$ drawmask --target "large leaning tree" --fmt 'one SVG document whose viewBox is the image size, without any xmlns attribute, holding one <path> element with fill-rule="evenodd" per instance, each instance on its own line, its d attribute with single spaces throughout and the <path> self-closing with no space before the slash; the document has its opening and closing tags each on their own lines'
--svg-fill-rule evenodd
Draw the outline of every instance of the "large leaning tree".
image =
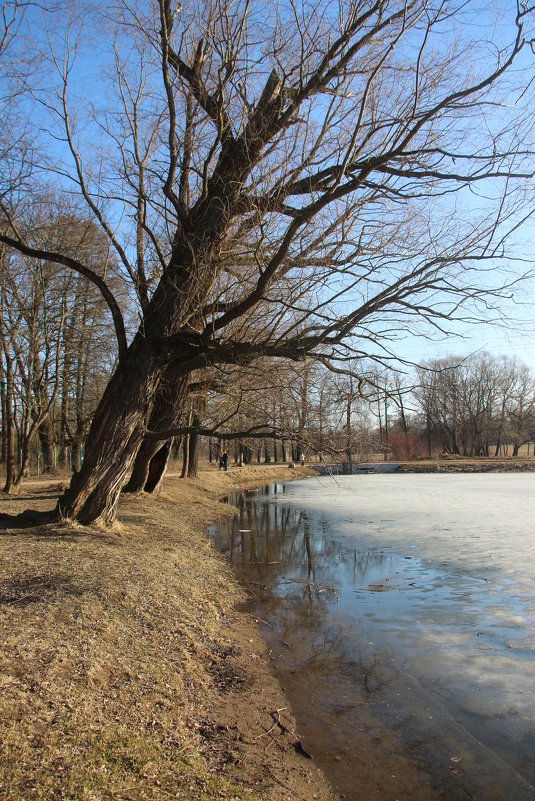
<svg viewBox="0 0 535 801">
<path fill-rule="evenodd" d="M 530 180 L 533 173 L 533 122 L 528 112 L 531 99 L 533 11 L 528 3 L 504 2 L 494 20 L 487 5 L 464 0 L 370 0 L 260 3 L 255 0 L 117 0 L 117 4 L 12 7 L 19 15 L 17 34 L 9 44 L 9 64 L 1 103 L 9 104 L 10 124 L 1 128 L 0 241 L 21 253 L 67 267 L 95 282 L 107 304 L 117 339 L 117 365 L 93 419 L 83 465 L 58 503 L 61 514 L 81 522 L 114 521 L 118 497 L 143 442 L 163 443 L 184 410 L 191 378 L 222 364 L 246 366 L 261 357 L 297 360 L 313 354 L 338 371 L 417 325 L 445 331 L 454 316 L 477 317 L 508 293 L 525 268 L 506 244 L 531 213 Z M 122 306 L 102 271 L 52 246 L 24 225 L 29 209 L 49 189 L 104 231 L 119 277 L 129 284 L 138 314 Z"/>
</svg>

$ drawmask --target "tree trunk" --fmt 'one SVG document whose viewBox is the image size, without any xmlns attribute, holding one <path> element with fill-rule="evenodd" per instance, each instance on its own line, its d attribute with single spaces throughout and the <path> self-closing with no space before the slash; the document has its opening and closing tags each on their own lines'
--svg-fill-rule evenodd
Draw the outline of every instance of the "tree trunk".
<svg viewBox="0 0 535 801">
<path fill-rule="evenodd" d="M 82 456 L 81 445 L 80 440 L 76 439 L 72 442 L 71 451 L 71 467 L 73 472 L 77 473 L 81 470 L 82 462 Z"/>
<path fill-rule="evenodd" d="M 188 474 L 189 466 L 190 439 L 190 434 L 186 434 L 184 438 L 183 445 L 183 461 L 181 475 L 181 479 L 187 478 Z"/>
<path fill-rule="evenodd" d="M 26 430 L 22 438 L 20 467 L 13 485 L 17 486 L 22 482 L 23 478 L 27 478 L 29 474 L 29 462 L 31 437 L 29 436 Z"/>
<path fill-rule="evenodd" d="M 12 360 L 6 352 L 6 387 L 5 410 L 5 419 L 4 423 L 6 446 L 6 479 L 3 492 L 9 494 L 13 488 L 15 473 L 15 458 L 14 435 L 13 402 L 13 369 Z"/>
<path fill-rule="evenodd" d="M 42 472 L 49 472 L 53 469 L 54 461 L 54 455 L 53 451 L 54 443 L 54 431 L 49 417 L 47 416 L 38 427 L 38 435 L 43 456 Z"/>
<path fill-rule="evenodd" d="M 143 439 L 146 422 L 150 417 L 153 402 L 163 371 L 163 358 L 154 352 L 143 338 L 138 336 L 130 347 L 122 364 L 118 366 L 106 389 L 97 409 L 88 435 L 84 461 L 80 472 L 73 476 L 70 486 L 58 503 L 58 513 L 85 525 L 100 519 L 108 526 L 115 520 L 119 495 Z"/>
<path fill-rule="evenodd" d="M 172 439 L 148 439 L 143 442 L 138 451 L 130 478 L 124 490 L 126 492 L 154 492 L 156 487 L 160 487 L 170 458 L 172 443 Z M 183 406 L 187 388 L 187 379 L 176 379 L 171 370 L 166 373 L 162 388 L 155 400 L 148 426 L 149 430 L 167 432 L 177 426 L 183 411 Z M 149 482 L 152 489 L 148 487 Z"/>
<path fill-rule="evenodd" d="M 171 438 L 160 448 L 150 461 L 148 475 L 144 487 L 144 492 L 155 494 L 159 494 L 167 468 L 171 452 L 172 442 Z"/>
<path fill-rule="evenodd" d="M 0 462 L 5 462 L 7 457 L 6 418 L 7 414 L 6 391 L 6 382 L 3 376 L 0 382 L 1 416 L 2 423 L 1 430 L 1 443 Z M 0 371 L 2 369 L 0 363 Z"/>
<path fill-rule="evenodd" d="M 189 470 L 190 452 L 190 442 L 191 436 L 188 432 L 184 437 L 183 442 L 183 461 L 181 474 L 181 478 L 184 479 L 188 477 Z M 194 410 L 190 409 L 187 419 L 187 423 L 188 427 L 192 427 L 193 417 L 193 411 Z"/>
<path fill-rule="evenodd" d="M 130 478 L 123 491 L 131 493 L 140 492 L 145 490 L 151 469 L 151 462 L 153 458 L 156 458 L 160 450 L 165 447 L 160 440 L 144 440 L 140 447 L 136 456 Z"/>
<path fill-rule="evenodd" d="M 197 429 L 200 425 L 201 421 L 200 416 L 196 413 L 194 413 L 191 426 L 192 425 L 193 430 L 189 438 L 189 456 L 187 474 L 187 478 L 198 478 L 199 447 L 199 435 Z"/>
<path fill-rule="evenodd" d="M 347 475 L 351 475 L 353 471 L 352 454 L 352 443 L 351 420 L 351 407 L 352 395 L 350 394 L 346 400 L 346 463 L 344 467 L 344 473 Z"/>
</svg>

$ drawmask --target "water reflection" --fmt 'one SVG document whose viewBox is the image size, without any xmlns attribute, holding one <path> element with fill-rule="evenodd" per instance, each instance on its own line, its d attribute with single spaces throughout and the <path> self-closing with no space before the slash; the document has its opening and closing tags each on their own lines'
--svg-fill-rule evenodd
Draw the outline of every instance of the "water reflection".
<svg viewBox="0 0 535 801">
<path fill-rule="evenodd" d="M 360 532 L 353 516 L 300 507 L 294 499 L 295 483 L 289 500 L 285 484 L 277 484 L 258 492 L 241 494 L 228 500 L 240 509 L 237 517 L 210 531 L 217 546 L 232 563 L 243 585 L 251 590 L 251 609 L 261 620 L 275 668 L 294 708 L 304 740 L 337 789 L 351 800 L 448 801 L 533 801 L 535 797 L 535 713 L 530 720 L 521 709 L 525 699 L 517 698 L 519 686 L 529 691 L 533 670 L 533 638 L 518 623 L 526 620 L 527 601 L 514 593 L 503 595 L 509 579 L 501 575 L 490 581 L 445 559 L 422 559 L 404 549 L 382 545 Z M 514 692 L 504 692 L 504 674 L 509 673 Z M 395 518 L 385 518 L 381 524 L 390 525 Z M 489 652 L 498 661 L 489 663 Z"/>
</svg>

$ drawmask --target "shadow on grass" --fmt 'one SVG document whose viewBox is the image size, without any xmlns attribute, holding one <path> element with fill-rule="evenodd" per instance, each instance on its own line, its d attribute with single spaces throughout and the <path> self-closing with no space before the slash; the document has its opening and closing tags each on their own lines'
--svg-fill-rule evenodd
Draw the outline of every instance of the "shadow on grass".
<svg viewBox="0 0 535 801">
<path fill-rule="evenodd" d="M 10 503 L 17 504 L 22 504 L 34 501 L 57 500 L 59 496 L 58 492 L 50 494 L 42 494 L 22 495 L 19 497 L 8 495 L 10 496 L 6 496 Z"/>
<path fill-rule="evenodd" d="M 28 529 L 46 525 L 52 523 L 60 523 L 60 518 L 55 510 L 36 510 L 28 509 L 16 515 L 4 513 L 0 514 L 0 534 L 5 531 L 7 533 L 13 529 Z"/>
<path fill-rule="evenodd" d="M 75 586 L 69 577 L 59 573 L 39 573 L 34 575 L 14 576 L 0 583 L 0 606 L 9 606 L 23 608 L 33 603 L 42 602 L 57 594 L 81 597 L 88 589 Z"/>
</svg>

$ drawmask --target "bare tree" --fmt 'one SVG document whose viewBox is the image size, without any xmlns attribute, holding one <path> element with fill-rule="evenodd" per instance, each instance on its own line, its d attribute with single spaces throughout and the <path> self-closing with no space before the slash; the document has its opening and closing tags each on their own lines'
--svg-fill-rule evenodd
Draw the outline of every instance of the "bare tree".
<svg viewBox="0 0 535 801">
<path fill-rule="evenodd" d="M 141 321 L 129 345 L 122 307 L 106 276 L 66 250 L 44 247 L 22 224 L 21 197 L 32 200 L 26 182 L 9 180 L 2 186 L 0 241 L 27 256 L 59 264 L 95 282 L 108 307 L 117 337 L 118 364 L 92 420 L 83 464 L 60 502 L 61 513 L 82 522 L 115 519 L 117 498 L 144 439 L 156 400 L 165 390 L 169 369 L 180 380 L 215 364 L 236 364 L 245 367 L 260 357 L 300 359 L 318 353 L 326 364 L 344 366 L 348 359 L 388 349 L 398 330 L 424 324 L 444 329 L 455 314 L 477 315 L 485 298 L 495 301 L 520 276 L 514 271 L 489 285 L 486 266 L 496 267 L 508 238 L 531 213 L 524 188 L 532 174 L 529 78 L 513 69 L 521 58 L 530 56 L 529 6 L 511 4 L 505 24 L 488 30 L 481 42 L 471 39 L 470 4 L 454 0 L 432 7 L 420 0 L 376 0 L 334 5 L 278 4 L 268 20 L 262 3 L 220 0 L 187 7 L 164 0 L 120 4 L 115 17 L 99 30 L 101 38 L 112 35 L 113 65 L 104 65 L 99 81 L 77 77 L 76 62 L 93 30 L 90 17 L 57 16 L 48 31 L 50 77 L 56 76 L 53 91 L 30 83 L 19 109 L 33 135 L 33 177 L 79 196 L 104 233 L 117 261 L 116 274 L 130 283 Z M 11 176 L 21 173 L 14 151 Z"/>
<path fill-rule="evenodd" d="M 14 486 L 15 476 L 15 435 L 14 406 L 14 356 L 11 349 L 10 334 L 14 332 L 8 321 L 6 293 L 7 255 L 3 247 L 0 252 L 0 334 L 1 356 L 0 362 L 2 385 L 2 427 L 3 445 L 5 449 L 6 477 L 3 492 L 9 494 Z"/>
<path fill-rule="evenodd" d="M 513 455 L 517 456 L 520 446 L 531 439 L 534 429 L 534 408 L 535 388 L 533 375 L 526 365 L 518 360 L 505 357 L 498 359 L 485 352 L 458 359 L 451 357 L 427 362 L 418 369 L 419 383 L 414 392 L 414 396 L 420 408 L 429 439 L 436 438 L 444 452 L 467 456 L 491 456 L 491 443 L 495 443 L 494 455 L 498 456 L 503 444 L 513 443 Z"/>
<path fill-rule="evenodd" d="M 507 389 L 507 398 L 505 402 L 507 425 L 506 430 L 513 443 L 513 456 L 518 456 L 519 450 L 522 445 L 531 441 L 535 438 L 535 379 L 528 367 L 517 360 L 513 360 L 510 364 L 511 369 L 510 373 L 512 380 Z"/>
<path fill-rule="evenodd" d="M 27 475 L 31 449 L 35 451 L 39 469 L 45 471 L 56 465 L 58 443 L 64 453 L 69 448 L 73 469 L 80 469 L 82 448 L 90 421 L 111 370 L 108 326 L 102 318 L 103 298 L 88 279 L 50 262 L 4 249 L 1 268 L 2 300 L 2 339 L 6 373 L 11 371 L 13 398 L 18 408 L 12 422 L 16 426 L 20 468 L 15 484 Z M 50 217 L 52 205 L 45 197 L 34 203 L 32 225 L 35 236 L 39 230 L 40 242 L 59 242 L 66 251 L 84 254 L 88 263 L 94 264 L 97 271 L 106 271 L 107 255 L 99 231 L 92 222 L 82 221 L 73 214 Z"/>
</svg>

